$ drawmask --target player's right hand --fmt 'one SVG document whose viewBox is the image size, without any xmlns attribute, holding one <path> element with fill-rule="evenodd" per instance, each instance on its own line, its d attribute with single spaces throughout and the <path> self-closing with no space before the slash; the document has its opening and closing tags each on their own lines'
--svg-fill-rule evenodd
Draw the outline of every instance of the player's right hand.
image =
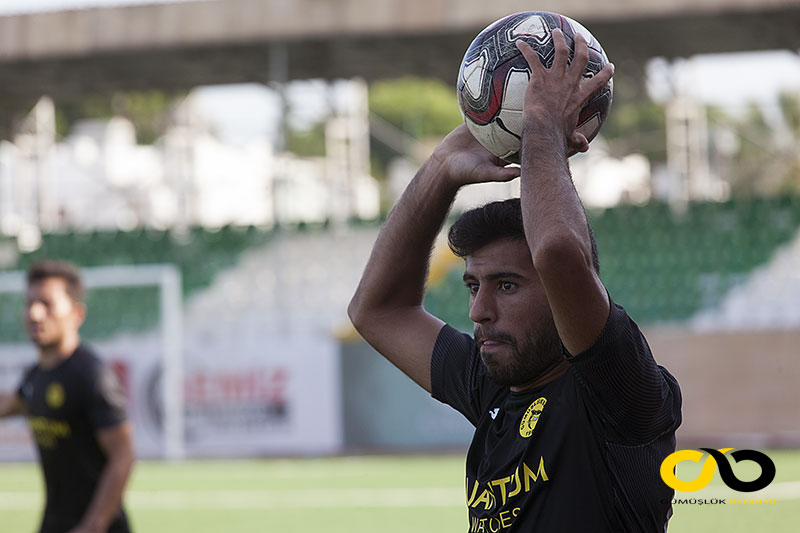
<svg viewBox="0 0 800 533">
<path fill-rule="evenodd" d="M 455 187 L 476 183 L 491 182 L 504 182 L 509 181 L 519 176 L 519 168 L 515 166 L 505 166 L 508 164 L 485 149 L 472 135 L 465 124 L 461 124 L 448 134 L 440 143 L 431 156 L 430 160 L 440 166 L 440 171 L 444 179 L 448 179 Z"/>
<path fill-rule="evenodd" d="M 567 155 L 588 151 L 589 145 L 587 138 L 575 129 L 581 109 L 595 93 L 608 83 L 613 74 L 613 64 L 607 64 L 600 72 L 585 80 L 583 76 L 589 57 L 588 46 L 583 35 L 577 32 L 574 38 L 574 58 L 569 62 L 569 49 L 563 33 L 559 28 L 552 32 L 555 54 L 552 65 L 549 69 L 543 66 L 538 55 L 526 41 L 519 40 L 515 43 L 518 49 L 525 58 L 531 71 L 531 78 L 525 92 L 523 114 L 523 145 L 527 136 L 534 135 L 540 142 L 544 140 L 550 144 L 543 148 L 550 150 L 565 147 Z"/>
</svg>

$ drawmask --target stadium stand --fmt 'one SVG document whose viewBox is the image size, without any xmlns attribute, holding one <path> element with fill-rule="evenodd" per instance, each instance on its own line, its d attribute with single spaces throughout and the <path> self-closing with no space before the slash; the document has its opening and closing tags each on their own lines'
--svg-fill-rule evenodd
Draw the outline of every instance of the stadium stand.
<svg viewBox="0 0 800 533">
<path fill-rule="evenodd" d="M 685 212 L 674 212 L 667 204 L 654 202 L 642 206 L 628 205 L 587 213 L 594 229 L 600 255 L 601 277 L 613 298 L 624 305 L 629 312 L 640 324 L 677 323 L 685 322 L 698 311 L 716 308 L 731 289 L 744 283 L 755 268 L 768 262 L 778 248 L 790 242 L 800 226 L 800 196 L 787 196 L 768 198 L 739 199 L 720 203 L 695 203 L 688 206 Z M 464 312 L 467 299 L 460 272 L 454 271 L 445 277 L 445 282 L 431 287 L 426 302 L 431 310 L 465 330 L 471 329 Z"/>
<path fill-rule="evenodd" d="M 684 212 L 675 212 L 666 204 L 654 202 L 642 206 L 626 205 L 588 213 L 595 232 L 601 258 L 601 276 L 614 299 L 624 304 L 632 316 L 642 324 L 685 322 L 698 312 L 719 306 L 730 289 L 743 284 L 751 272 L 768 261 L 779 247 L 790 242 L 800 226 L 800 196 L 740 199 L 719 203 L 691 203 Z M 314 273 L 312 287 L 325 291 L 326 279 L 358 278 L 379 225 L 376 221 L 334 228 L 323 225 L 265 230 L 254 227 L 224 227 L 218 230 L 195 228 L 182 232 L 143 229 L 127 232 L 62 233 L 45 235 L 39 250 L 23 254 L 6 270 L 25 269 L 32 261 L 44 257 L 60 257 L 84 266 L 159 263 L 176 263 L 182 272 L 184 297 L 188 300 L 211 286 L 220 272 L 237 267 L 244 251 L 263 249 L 269 259 L 262 267 L 270 269 L 283 268 L 289 278 Z M 156 305 L 156 289 L 118 289 L 111 295 L 105 290 L 102 300 L 89 302 L 93 312 L 85 327 L 87 337 L 102 338 L 122 329 L 135 331 L 154 326 L 155 317 L 141 309 Z M 468 295 L 463 288 L 459 261 L 430 286 L 426 304 L 431 311 L 464 330 L 472 329 L 465 312 Z M 0 304 L 0 319 L 5 324 L 18 324 L 20 302 L 6 296 Z M 350 287 L 324 299 L 325 303 L 342 311 L 349 297 Z M 21 328 L 2 327 L 0 341 L 23 340 Z M 364 246 L 341 245 L 343 231 L 362 235 L 356 240 Z M 295 301 L 313 302 L 317 313 L 325 306 L 308 295 Z M 323 270 L 313 263 L 327 257 Z M 314 252 L 302 252 L 309 246 Z"/>
<path fill-rule="evenodd" d="M 42 258 L 58 258 L 68 260 L 82 267 L 158 263 L 173 263 L 179 266 L 183 279 L 183 294 L 187 297 L 210 285 L 219 271 L 235 265 L 241 251 L 267 243 L 278 230 L 265 230 L 252 227 L 224 227 L 216 231 L 197 228 L 184 232 L 149 230 L 80 233 L 74 232 L 47 234 L 43 236 L 41 247 L 33 252 L 20 255 L 18 261 L 5 270 L 25 269 L 33 262 Z M 158 300 L 157 288 L 102 289 L 102 294 L 87 294 L 87 306 L 92 310 L 83 329 L 84 335 L 89 338 L 100 339 L 125 331 L 140 331 L 156 325 Z M 5 295 L 0 306 L 0 319 L 6 327 L 0 328 L 0 342 L 13 342 L 25 340 L 20 320 L 21 296 Z"/>
</svg>

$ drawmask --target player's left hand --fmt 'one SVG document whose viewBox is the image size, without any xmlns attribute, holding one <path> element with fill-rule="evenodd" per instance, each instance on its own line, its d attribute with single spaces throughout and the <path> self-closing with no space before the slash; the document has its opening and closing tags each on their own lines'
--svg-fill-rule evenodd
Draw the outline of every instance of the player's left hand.
<svg viewBox="0 0 800 533">
<path fill-rule="evenodd" d="M 589 143 L 585 136 L 577 131 L 576 126 L 581 109 L 585 106 L 589 99 L 609 81 L 613 74 L 613 64 L 608 64 L 592 78 L 584 79 L 583 74 L 588 62 L 589 55 L 586 41 L 580 33 L 576 33 L 574 39 L 574 59 L 569 62 L 569 48 L 563 33 L 559 28 L 552 32 L 555 51 L 555 55 L 551 69 L 545 69 L 537 53 L 523 40 L 516 40 L 516 46 L 525 58 L 531 71 L 531 78 L 525 93 L 523 107 L 523 137 L 529 132 L 537 136 L 542 133 L 548 137 L 557 135 L 566 142 L 567 155 L 588 151 Z"/>
<path fill-rule="evenodd" d="M 474 183 L 495 182 L 504 182 L 509 181 L 519 176 L 519 167 L 512 167 L 484 148 L 473 136 L 465 124 L 461 124 L 449 133 L 438 145 L 429 159 L 441 165 L 443 178 L 447 179 L 457 187 Z"/>
</svg>

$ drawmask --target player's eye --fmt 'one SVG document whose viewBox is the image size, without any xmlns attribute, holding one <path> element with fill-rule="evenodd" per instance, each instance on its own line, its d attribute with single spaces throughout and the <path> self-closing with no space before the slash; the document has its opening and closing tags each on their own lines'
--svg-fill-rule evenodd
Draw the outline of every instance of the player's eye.
<svg viewBox="0 0 800 533">
<path fill-rule="evenodd" d="M 500 289 L 504 292 L 510 292 L 514 290 L 517 286 L 515 283 L 508 281 L 501 281 L 500 284 Z"/>
<path fill-rule="evenodd" d="M 466 283 L 466 286 L 470 294 L 473 295 L 477 294 L 479 288 L 479 284 L 475 283 Z"/>
</svg>

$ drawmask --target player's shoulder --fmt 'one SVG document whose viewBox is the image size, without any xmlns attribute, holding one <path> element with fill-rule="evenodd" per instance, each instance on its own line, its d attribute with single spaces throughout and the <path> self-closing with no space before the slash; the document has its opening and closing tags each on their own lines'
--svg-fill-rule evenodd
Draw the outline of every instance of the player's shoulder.
<svg viewBox="0 0 800 533">
<path fill-rule="evenodd" d="M 38 362 L 27 364 L 24 368 L 22 376 L 23 376 L 23 380 L 28 380 L 32 378 L 36 374 L 41 371 Z"/>
<path fill-rule="evenodd" d="M 474 354 L 474 338 L 470 335 L 459 330 L 449 324 L 444 324 L 440 330 L 433 348 L 434 353 L 452 354 L 464 357 L 472 357 Z"/>
<path fill-rule="evenodd" d="M 608 325 L 616 321 L 620 322 L 626 326 L 636 326 L 636 324 L 632 317 L 630 316 L 624 306 L 613 299 L 609 293 L 609 314 L 607 324 Z"/>
<path fill-rule="evenodd" d="M 635 340 L 635 344 L 639 342 L 643 336 L 639 327 L 635 320 L 631 317 L 623 306 L 612 299 L 609 294 L 609 314 L 605 325 L 596 343 L 603 345 L 601 341 L 608 341 L 620 336 L 622 340 L 628 341 Z"/>
<path fill-rule="evenodd" d="M 96 367 L 102 366 L 104 363 L 93 348 L 85 343 L 81 343 L 76 349 L 72 356 L 78 364 Z"/>
<path fill-rule="evenodd" d="M 71 357 L 72 361 L 72 366 L 73 373 L 81 376 L 87 379 L 94 379 L 107 370 L 108 364 L 102 359 L 98 355 L 92 347 L 82 343 L 75 351 Z"/>
</svg>

